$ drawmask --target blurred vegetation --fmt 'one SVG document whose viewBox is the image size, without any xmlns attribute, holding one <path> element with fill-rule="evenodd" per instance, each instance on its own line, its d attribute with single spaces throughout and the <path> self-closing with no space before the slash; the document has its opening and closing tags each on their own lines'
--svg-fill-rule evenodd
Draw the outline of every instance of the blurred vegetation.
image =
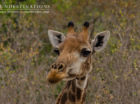
<svg viewBox="0 0 140 104">
<path fill-rule="evenodd" d="M 90 21 L 96 18 L 97 20 L 94 24 L 94 31 L 93 35 L 96 35 L 96 33 L 106 30 L 111 30 L 111 37 L 108 44 L 106 49 L 102 52 L 94 55 L 93 71 L 90 75 L 88 88 L 87 91 L 86 104 L 139 104 L 140 100 L 140 33 L 140 0 L 40 0 L 5 0 L 5 2 L 2 0 L 0 3 L 3 4 L 9 3 L 16 4 L 49 4 L 51 7 L 50 14 L 0 14 L 0 103 L 3 104 L 54 104 L 56 98 L 66 82 L 61 82 L 56 85 L 48 85 L 46 81 L 46 76 L 49 69 L 50 64 L 55 60 L 55 56 L 52 51 L 52 47 L 48 39 L 47 32 L 48 29 L 54 29 L 65 33 L 67 32 L 66 27 L 68 21 L 74 21 L 77 29 L 81 29 L 80 28 L 84 21 Z"/>
</svg>

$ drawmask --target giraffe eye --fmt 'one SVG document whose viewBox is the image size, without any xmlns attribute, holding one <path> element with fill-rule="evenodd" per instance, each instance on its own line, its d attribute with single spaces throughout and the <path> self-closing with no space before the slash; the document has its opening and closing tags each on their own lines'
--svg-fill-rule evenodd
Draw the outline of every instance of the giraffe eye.
<svg viewBox="0 0 140 104">
<path fill-rule="evenodd" d="M 54 54 L 55 52 L 58 56 L 60 53 L 59 49 L 55 48 L 57 49 L 54 49 Z"/>
<path fill-rule="evenodd" d="M 92 51 L 85 49 L 87 48 L 83 48 L 80 53 L 81 53 L 82 56 L 85 57 L 89 56 L 91 52 Z"/>
</svg>

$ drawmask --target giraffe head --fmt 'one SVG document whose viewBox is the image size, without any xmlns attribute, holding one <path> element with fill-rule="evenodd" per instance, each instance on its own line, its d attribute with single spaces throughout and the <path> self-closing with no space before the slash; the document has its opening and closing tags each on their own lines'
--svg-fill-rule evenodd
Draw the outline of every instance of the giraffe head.
<svg viewBox="0 0 140 104">
<path fill-rule="evenodd" d="M 63 33 L 56 31 L 52 30 L 48 30 L 48 33 L 49 39 L 51 43 L 54 48 L 54 52 L 58 54 L 58 56 L 56 60 L 51 66 L 51 68 L 47 76 L 47 80 L 51 83 L 55 83 L 60 81 L 61 80 L 65 80 L 67 81 L 72 80 L 76 78 L 84 76 L 90 72 L 92 68 L 92 66 L 90 62 L 92 54 L 95 52 L 99 52 L 104 49 L 110 36 L 110 32 L 109 31 L 105 31 L 97 34 L 95 38 L 90 42 L 89 40 L 89 36 L 88 31 L 89 23 L 87 22 L 84 23 L 82 31 L 78 33 L 74 31 L 74 24 L 71 22 L 69 22 L 68 25 L 68 32 L 66 35 L 66 37 Z"/>
</svg>

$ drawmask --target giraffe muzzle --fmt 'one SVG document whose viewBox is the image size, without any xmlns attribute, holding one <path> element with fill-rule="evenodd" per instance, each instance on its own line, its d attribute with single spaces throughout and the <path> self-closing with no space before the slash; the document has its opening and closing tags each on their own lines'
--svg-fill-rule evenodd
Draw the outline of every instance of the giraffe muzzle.
<svg viewBox="0 0 140 104">
<path fill-rule="evenodd" d="M 52 84 L 54 84 L 60 81 L 66 77 L 66 74 L 63 72 L 58 71 L 60 70 L 54 69 L 50 69 L 52 70 L 48 73 L 47 78 L 48 82 Z"/>
<path fill-rule="evenodd" d="M 62 72 L 64 70 L 65 66 L 65 64 L 61 63 L 56 64 L 55 62 L 54 64 L 52 64 L 51 68 L 59 71 L 60 72 Z"/>
</svg>

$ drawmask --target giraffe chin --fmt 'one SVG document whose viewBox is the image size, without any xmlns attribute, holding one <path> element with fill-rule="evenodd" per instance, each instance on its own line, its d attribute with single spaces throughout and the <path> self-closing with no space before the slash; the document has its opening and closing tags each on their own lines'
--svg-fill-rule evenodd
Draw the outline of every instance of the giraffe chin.
<svg viewBox="0 0 140 104">
<path fill-rule="evenodd" d="M 63 72 L 58 72 L 58 70 L 55 70 L 53 69 L 48 73 L 47 78 L 48 82 L 52 84 L 54 84 L 60 81 L 66 77 L 65 73 Z"/>
</svg>

